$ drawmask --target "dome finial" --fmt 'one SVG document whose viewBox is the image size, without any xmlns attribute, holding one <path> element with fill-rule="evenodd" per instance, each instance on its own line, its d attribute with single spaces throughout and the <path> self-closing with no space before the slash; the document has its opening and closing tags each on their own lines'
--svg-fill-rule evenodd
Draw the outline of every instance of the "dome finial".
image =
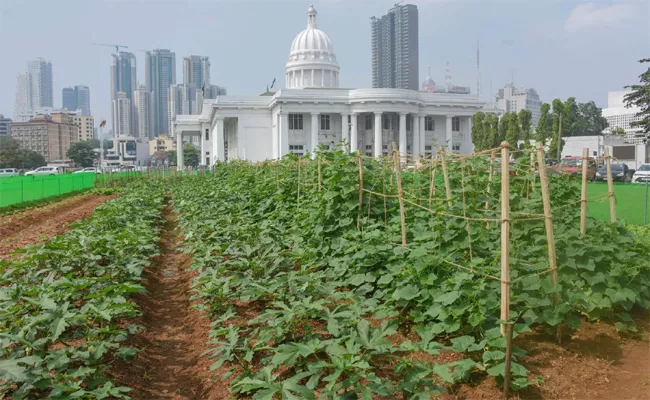
<svg viewBox="0 0 650 400">
<path fill-rule="evenodd" d="M 307 13 L 308 17 L 308 22 L 307 27 L 310 28 L 316 28 L 316 20 L 317 12 L 313 6 L 312 4 L 309 8 Z"/>
</svg>

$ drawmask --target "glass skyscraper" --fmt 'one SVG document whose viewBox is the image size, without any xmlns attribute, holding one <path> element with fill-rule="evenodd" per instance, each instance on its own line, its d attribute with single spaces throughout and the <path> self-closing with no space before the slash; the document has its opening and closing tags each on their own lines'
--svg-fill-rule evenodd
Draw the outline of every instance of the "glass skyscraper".
<svg viewBox="0 0 650 400">
<path fill-rule="evenodd" d="M 169 87 L 176 82 L 175 53 L 165 49 L 154 49 L 156 50 L 146 52 L 145 65 L 145 75 L 146 85 L 148 89 L 152 94 L 153 106 L 153 135 L 156 137 L 164 133 L 172 134 L 174 132 L 167 132 L 169 129 Z"/>
</svg>

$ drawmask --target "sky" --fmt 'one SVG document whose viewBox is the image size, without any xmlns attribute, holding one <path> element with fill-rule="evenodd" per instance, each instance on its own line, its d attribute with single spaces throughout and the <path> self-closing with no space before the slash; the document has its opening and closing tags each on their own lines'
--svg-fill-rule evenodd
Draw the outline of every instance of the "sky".
<svg viewBox="0 0 650 400">
<path fill-rule="evenodd" d="M 41 57 L 52 62 L 54 79 L 54 107 L 61 107 L 61 88 L 83 84 L 91 89 L 91 110 L 96 120 L 109 119 L 110 111 L 109 75 L 111 47 L 95 46 L 91 43 L 125 44 L 137 57 L 139 84 L 144 82 L 144 50 L 159 48 L 175 51 L 178 82 L 182 82 L 182 58 L 189 55 L 209 56 L 211 61 L 211 83 L 226 87 L 229 95 L 259 95 L 275 77 L 279 86 L 284 88 L 284 68 L 293 38 L 306 27 L 306 11 L 312 2 L 318 13 L 318 27 L 330 36 L 341 69 L 339 86 L 349 88 L 371 87 L 370 17 L 384 15 L 395 1 L 379 0 L 87 0 L 0 0 L 0 114 L 12 116 L 17 74 L 26 70 L 27 60 Z M 607 91 L 622 90 L 624 85 L 636 83 L 644 68 L 637 60 L 650 57 L 650 0 L 587 1 L 571 0 L 412 0 L 404 3 L 417 4 L 419 12 L 419 37 L 420 81 L 424 80 L 429 65 L 435 82 L 443 85 L 446 63 L 450 64 L 453 84 L 471 86 L 472 93 L 476 93 L 477 72 L 476 57 L 478 40 L 480 45 L 480 92 L 482 100 L 491 100 L 489 95 L 513 80 L 516 86 L 535 88 L 543 101 L 574 96 L 580 102 L 594 100 L 600 107 L 607 107 Z"/>
</svg>

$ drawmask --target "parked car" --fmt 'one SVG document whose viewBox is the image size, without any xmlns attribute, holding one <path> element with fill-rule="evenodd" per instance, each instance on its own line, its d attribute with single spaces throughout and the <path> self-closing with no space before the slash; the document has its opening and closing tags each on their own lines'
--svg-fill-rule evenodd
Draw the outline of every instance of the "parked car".
<svg viewBox="0 0 650 400">
<path fill-rule="evenodd" d="M 582 174 L 583 162 L 582 157 L 567 157 L 560 162 L 559 165 L 552 167 L 557 169 L 560 172 L 568 174 L 571 176 L 577 176 Z M 594 180 L 596 176 L 598 169 L 598 165 L 595 159 L 591 157 L 587 159 L 587 180 Z"/>
<path fill-rule="evenodd" d="M 91 173 L 100 174 L 102 173 L 100 169 L 99 168 L 91 167 L 87 167 L 80 170 L 74 172 L 74 174 L 85 173 Z"/>
<path fill-rule="evenodd" d="M 20 171 L 14 168 L 8 168 L 6 169 L 0 169 L 0 177 L 18 176 Z"/>
<path fill-rule="evenodd" d="M 631 182 L 634 171 L 629 169 L 626 164 L 612 164 L 611 166 L 612 180 L 618 182 Z M 607 181 L 607 169 L 605 163 L 596 173 L 596 181 Z"/>
<path fill-rule="evenodd" d="M 634 173 L 632 178 L 632 182 L 638 183 L 650 181 L 650 164 L 642 164 Z"/>
<path fill-rule="evenodd" d="M 26 172 L 24 176 L 33 176 L 48 175 L 52 175 L 61 174 L 61 169 L 58 167 L 49 167 L 45 166 L 47 167 L 40 167 L 34 170 Z"/>
</svg>

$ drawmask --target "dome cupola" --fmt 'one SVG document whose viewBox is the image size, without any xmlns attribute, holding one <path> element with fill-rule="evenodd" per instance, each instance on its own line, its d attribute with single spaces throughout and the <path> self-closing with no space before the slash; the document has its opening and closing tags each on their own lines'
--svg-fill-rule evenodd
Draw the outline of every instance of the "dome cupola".
<svg viewBox="0 0 650 400">
<path fill-rule="evenodd" d="M 307 12 L 307 27 L 295 37 L 292 43 L 289 58 L 285 68 L 286 88 L 293 88 L 324 87 L 337 89 L 339 81 L 339 66 L 334 53 L 333 46 L 328 36 L 322 31 L 317 28 L 317 11 L 311 5 Z"/>
</svg>

